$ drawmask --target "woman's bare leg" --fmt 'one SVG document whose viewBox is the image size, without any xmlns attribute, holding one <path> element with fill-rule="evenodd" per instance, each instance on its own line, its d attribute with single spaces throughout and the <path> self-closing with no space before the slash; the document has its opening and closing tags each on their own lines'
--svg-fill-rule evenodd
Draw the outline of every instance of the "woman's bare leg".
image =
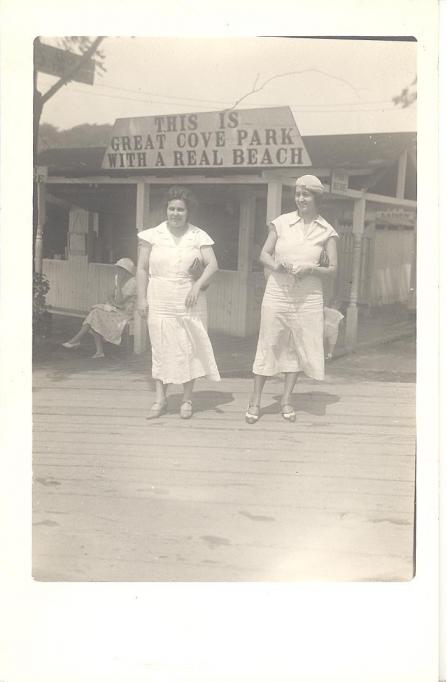
<svg viewBox="0 0 447 682">
<path fill-rule="evenodd" d="M 286 404 L 290 404 L 291 396 L 293 392 L 298 376 L 298 372 L 286 372 L 285 374 L 284 389 L 281 401 L 282 405 Z"/>
<path fill-rule="evenodd" d="M 182 400 L 183 402 L 190 401 L 192 400 L 194 384 L 194 380 L 189 381 L 184 384 L 183 385 L 183 396 Z"/>
<path fill-rule="evenodd" d="M 267 377 L 262 375 L 254 374 L 254 378 L 253 391 L 250 398 L 249 405 L 255 406 L 259 406 L 261 401 L 262 393 Z"/>
<path fill-rule="evenodd" d="M 156 403 L 161 404 L 162 404 L 166 401 L 167 397 L 167 384 L 163 384 L 162 380 L 156 379 L 155 380 Z"/>
<path fill-rule="evenodd" d="M 87 323 L 83 323 L 78 333 L 70 339 L 69 338 L 68 343 L 72 344 L 73 343 L 78 343 L 90 330 L 90 325 Z"/>
<path fill-rule="evenodd" d="M 103 337 L 98 333 L 92 329 L 91 328 L 91 333 L 94 339 L 96 350 L 95 356 L 99 356 L 104 356 L 104 354 Z"/>
</svg>

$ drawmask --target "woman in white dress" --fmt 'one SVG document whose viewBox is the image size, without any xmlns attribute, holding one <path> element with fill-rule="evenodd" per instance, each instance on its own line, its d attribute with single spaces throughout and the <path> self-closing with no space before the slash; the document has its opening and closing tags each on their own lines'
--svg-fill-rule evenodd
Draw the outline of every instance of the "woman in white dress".
<svg viewBox="0 0 447 682">
<path fill-rule="evenodd" d="M 331 276 L 337 271 L 336 232 L 328 222 L 318 214 L 318 197 L 325 191 L 319 179 L 311 175 L 304 175 L 296 181 L 295 202 L 298 210 L 280 216 L 270 223 L 268 236 L 259 259 L 269 272 L 262 305 L 260 331 L 256 355 L 253 367 L 254 385 L 246 415 L 246 423 L 253 424 L 259 420 L 262 391 L 267 377 L 284 373 L 284 386 L 280 407 L 282 418 L 295 422 L 296 414 L 291 402 L 291 396 L 300 370 L 315 380 L 324 380 L 324 358 L 323 331 L 324 327 L 322 277 Z M 319 264 L 324 249 L 327 255 L 327 262 L 324 267 Z"/>
<path fill-rule="evenodd" d="M 183 384 L 183 396 L 179 415 L 186 420 L 193 415 L 192 398 L 195 379 L 203 377 L 216 381 L 220 379 L 207 329 L 207 309 L 205 289 L 218 268 L 213 249 L 213 241 L 206 232 L 187 221 L 193 198 L 187 189 L 174 187 L 169 190 L 167 200 L 167 220 L 155 227 L 139 232 L 139 254 L 137 270 L 138 309 L 141 315 L 148 316 L 148 326 L 152 349 L 152 376 L 155 381 L 156 397 L 147 419 L 158 418 L 167 411 L 167 388 L 169 384 Z"/>
<path fill-rule="evenodd" d="M 121 342 L 122 332 L 133 315 L 136 296 L 135 266 L 132 260 L 128 258 L 121 258 L 115 265 L 116 270 L 114 290 L 107 303 L 94 305 L 84 320 L 78 333 L 68 341 L 61 345 L 68 350 L 78 348 L 83 337 L 88 333 L 93 335 L 96 351 L 92 358 L 104 358 L 104 341 L 118 346 Z"/>
</svg>

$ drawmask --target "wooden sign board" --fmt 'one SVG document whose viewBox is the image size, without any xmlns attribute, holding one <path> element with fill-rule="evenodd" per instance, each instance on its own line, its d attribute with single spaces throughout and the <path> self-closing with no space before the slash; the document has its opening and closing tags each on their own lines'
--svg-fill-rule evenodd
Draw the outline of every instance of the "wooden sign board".
<svg viewBox="0 0 447 682">
<path fill-rule="evenodd" d="M 70 80 L 85 83 L 90 85 L 94 85 L 95 64 L 91 59 L 81 63 L 82 56 L 65 50 L 37 42 L 35 50 L 35 67 L 40 72 L 59 77 L 64 77 L 76 67 L 80 67 L 70 76 Z"/>
<path fill-rule="evenodd" d="M 393 209 L 377 210 L 375 213 L 375 219 L 376 223 L 385 225 L 396 226 L 416 226 L 416 211 L 407 210 L 400 208 L 391 208 Z"/>
<path fill-rule="evenodd" d="M 140 169 L 174 169 L 180 172 L 185 169 L 234 168 L 233 169 L 312 166 L 311 161 L 289 107 L 207 112 L 118 119 L 115 123 L 109 143 L 103 159 L 102 168 L 107 170 Z"/>
<path fill-rule="evenodd" d="M 349 176 L 347 171 L 343 170 L 333 170 L 331 178 L 331 193 L 346 193 L 349 187 Z"/>
</svg>

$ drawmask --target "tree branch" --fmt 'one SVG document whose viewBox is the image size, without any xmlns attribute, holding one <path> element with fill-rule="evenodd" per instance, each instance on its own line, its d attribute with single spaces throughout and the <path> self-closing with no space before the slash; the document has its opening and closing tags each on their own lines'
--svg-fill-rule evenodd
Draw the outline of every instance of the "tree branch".
<svg viewBox="0 0 447 682">
<path fill-rule="evenodd" d="M 42 107 L 53 95 L 67 83 L 68 83 L 84 63 L 86 63 L 96 51 L 99 45 L 105 38 L 100 36 L 94 40 L 92 44 L 80 57 L 78 64 L 71 69 L 41 97 L 41 103 Z"/>
<path fill-rule="evenodd" d="M 342 78 L 330 74 L 324 71 L 317 69 L 304 69 L 306 70 L 288 72 L 274 75 L 266 80 L 260 86 L 256 87 L 257 81 L 258 83 L 259 73 L 257 76 L 254 84 L 252 90 L 248 92 L 241 97 L 229 108 L 225 110 L 226 112 L 231 111 L 237 107 L 242 101 L 251 95 L 256 93 L 263 89 L 267 84 L 276 79 L 296 75 L 301 75 L 305 73 L 318 73 L 338 81 L 342 82 L 350 87 L 356 94 L 358 98 L 359 96 L 358 90 L 348 81 Z"/>
</svg>

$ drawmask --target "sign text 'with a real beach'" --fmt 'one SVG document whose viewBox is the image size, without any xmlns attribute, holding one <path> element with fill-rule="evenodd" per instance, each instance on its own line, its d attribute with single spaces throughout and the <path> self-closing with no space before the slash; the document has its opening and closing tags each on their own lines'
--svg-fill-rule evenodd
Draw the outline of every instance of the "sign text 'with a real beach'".
<svg viewBox="0 0 447 682">
<path fill-rule="evenodd" d="M 311 166 L 311 162 L 289 107 L 273 108 L 167 115 L 120 119 L 116 120 L 102 164 L 103 169 L 169 169 L 202 168 L 290 167 Z"/>
</svg>

